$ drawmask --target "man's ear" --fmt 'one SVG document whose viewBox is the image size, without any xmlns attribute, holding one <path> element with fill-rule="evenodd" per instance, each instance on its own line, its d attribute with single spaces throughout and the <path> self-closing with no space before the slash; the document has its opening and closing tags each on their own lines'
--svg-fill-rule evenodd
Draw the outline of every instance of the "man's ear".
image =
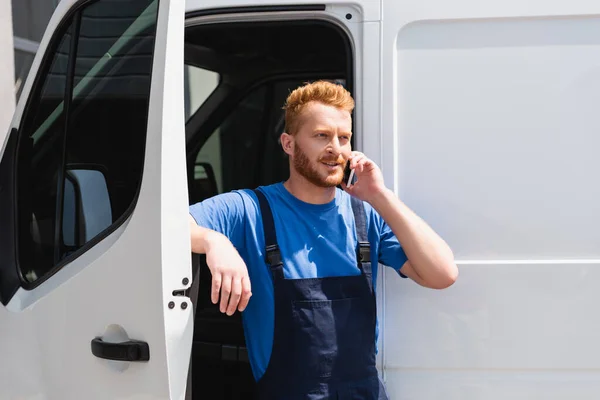
<svg viewBox="0 0 600 400">
<path fill-rule="evenodd" d="M 280 139 L 281 144 L 284 152 L 290 156 L 293 155 L 294 151 L 294 137 L 287 133 L 285 132 L 281 134 Z"/>
</svg>

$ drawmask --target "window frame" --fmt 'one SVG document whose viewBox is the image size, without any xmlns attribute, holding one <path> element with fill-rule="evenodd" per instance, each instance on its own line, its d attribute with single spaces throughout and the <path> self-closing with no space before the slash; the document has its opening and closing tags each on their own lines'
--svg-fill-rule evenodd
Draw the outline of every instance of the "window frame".
<svg viewBox="0 0 600 400">
<path fill-rule="evenodd" d="M 40 43 L 35 41 L 24 38 L 17 36 L 13 36 L 13 46 L 15 50 L 18 50 L 28 54 L 35 55 L 39 49 Z"/>
<path fill-rule="evenodd" d="M 18 189 L 19 174 L 18 159 L 23 140 L 27 140 L 23 133 L 28 127 L 29 117 L 35 110 L 51 68 L 55 57 L 58 52 L 62 40 L 81 8 L 95 0 L 87 0 L 70 9 L 59 23 L 56 28 L 51 37 L 48 45 L 44 52 L 41 62 L 33 82 L 32 87 L 25 104 L 17 129 L 11 133 L 17 135 L 16 144 L 13 150 L 13 185 L 11 189 L 13 201 L 13 210 L 15 217 L 13 220 L 14 244 L 14 267 L 16 270 L 20 285 L 26 290 L 31 290 L 40 285 L 63 267 L 60 265 L 55 265 L 43 276 L 32 282 L 25 278 L 24 271 L 21 267 L 21 263 L 19 251 L 21 244 L 20 234 L 24 228 L 20 226 L 20 213 Z M 69 58 L 71 55 L 71 45 L 69 45 Z"/>
<path fill-rule="evenodd" d="M 221 93 L 222 86 L 221 82 L 206 100 L 186 122 L 186 157 L 188 181 L 188 186 L 193 182 L 194 168 L 198 154 L 210 136 L 214 132 L 245 97 L 259 86 L 272 82 L 290 79 L 335 79 L 340 77 L 334 71 L 324 71 L 296 72 L 278 71 L 250 80 L 245 80 L 238 89 Z M 290 23 L 326 26 L 341 36 L 346 55 L 345 70 L 346 89 L 356 98 L 356 68 L 355 61 L 356 53 L 350 34 L 341 26 L 334 22 L 318 18 L 276 20 L 267 19 L 250 22 L 259 24 L 263 23 L 289 25 Z M 217 14 L 221 15 L 234 13 L 261 12 L 267 13 L 274 12 L 301 11 L 324 11 L 325 5 L 308 5 L 264 6 L 230 7 L 190 12 L 186 13 L 186 19 L 191 20 L 191 24 L 186 25 L 186 30 L 203 25 L 201 17 Z M 215 109 L 201 123 L 197 122 L 195 117 L 205 108 Z M 227 20 L 211 23 L 217 25 L 234 25 L 248 23 L 248 20 L 232 21 Z M 231 76 L 217 69 L 213 70 L 220 74 L 222 80 L 229 81 Z M 352 115 L 352 131 L 356 131 L 356 107 Z M 184 62 L 194 64 L 195 60 L 191 53 Z M 354 149 L 356 136 L 352 136 L 352 144 Z"/>
</svg>

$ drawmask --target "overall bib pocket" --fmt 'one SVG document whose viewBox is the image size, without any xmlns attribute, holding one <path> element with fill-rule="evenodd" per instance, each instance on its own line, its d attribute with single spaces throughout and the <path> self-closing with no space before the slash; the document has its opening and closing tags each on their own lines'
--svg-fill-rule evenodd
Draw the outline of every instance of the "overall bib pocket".
<svg viewBox="0 0 600 400">
<path fill-rule="evenodd" d="M 357 349 L 364 345 L 365 337 L 365 327 L 368 322 L 368 299 L 355 297 L 345 299 L 305 301 L 292 301 L 294 326 L 294 349 L 302 363 L 307 377 L 325 378 L 335 376 L 337 380 L 347 378 L 347 371 L 352 363 L 363 363 L 363 359 L 356 359 Z"/>
</svg>

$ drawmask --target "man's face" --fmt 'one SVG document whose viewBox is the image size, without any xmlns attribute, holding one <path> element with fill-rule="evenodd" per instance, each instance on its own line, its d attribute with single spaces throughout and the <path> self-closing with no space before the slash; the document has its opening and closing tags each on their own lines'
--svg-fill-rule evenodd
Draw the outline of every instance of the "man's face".
<svg viewBox="0 0 600 400">
<path fill-rule="evenodd" d="M 351 153 L 351 136 L 352 120 L 349 112 L 330 106 L 315 102 L 308 105 L 301 114 L 297 132 L 294 136 L 294 149 L 292 157 L 292 165 L 295 170 L 313 184 L 320 187 L 335 187 L 342 182 L 345 166 Z"/>
</svg>

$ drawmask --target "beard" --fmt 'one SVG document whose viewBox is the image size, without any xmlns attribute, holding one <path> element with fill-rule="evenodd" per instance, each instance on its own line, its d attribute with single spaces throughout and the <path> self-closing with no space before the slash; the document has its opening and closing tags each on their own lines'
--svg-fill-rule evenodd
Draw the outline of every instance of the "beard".
<svg viewBox="0 0 600 400">
<path fill-rule="evenodd" d="M 340 185 L 343 179 L 343 172 L 347 162 L 341 155 L 337 158 L 333 157 L 320 157 L 317 162 L 312 163 L 300 146 L 296 143 L 294 150 L 293 166 L 296 171 L 314 185 L 325 188 L 334 187 Z M 319 171 L 319 164 L 324 162 L 337 162 L 341 167 L 334 171 Z"/>
</svg>

